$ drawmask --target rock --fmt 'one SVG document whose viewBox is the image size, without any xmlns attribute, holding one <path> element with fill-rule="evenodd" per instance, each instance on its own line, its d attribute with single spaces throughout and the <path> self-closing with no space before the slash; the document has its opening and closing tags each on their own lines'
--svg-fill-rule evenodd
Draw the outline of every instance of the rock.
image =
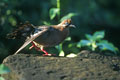
<svg viewBox="0 0 120 80">
<path fill-rule="evenodd" d="M 72 58 L 60 57 L 47 57 L 31 54 L 23 54 L 11 55 L 4 59 L 3 64 L 7 65 L 10 68 L 11 72 L 7 74 L 2 75 L 5 79 L 6 80 L 120 80 L 120 58 L 116 57 L 106 56 L 95 53 L 92 53 L 88 51 L 83 51 L 79 53 L 77 57 Z"/>
</svg>

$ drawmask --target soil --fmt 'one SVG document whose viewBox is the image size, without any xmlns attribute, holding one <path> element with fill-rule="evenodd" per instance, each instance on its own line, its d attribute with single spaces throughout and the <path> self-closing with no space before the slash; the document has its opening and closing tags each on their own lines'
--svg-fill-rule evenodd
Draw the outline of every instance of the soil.
<svg viewBox="0 0 120 80">
<path fill-rule="evenodd" d="M 120 58 L 116 56 L 106 56 L 98 53 L 94 53 L 89 51 L 84 50 L 79 53 L 77 57 L 72 58 L 62 57 L 47 57 L 31 54 L 23 54 L 11 55 L 4 59 L 3 63 L 9 67 L 11 71 L 10 73 L 2 75 L 5 79 L 6 80 L 120 80 Z"/>
</svg>

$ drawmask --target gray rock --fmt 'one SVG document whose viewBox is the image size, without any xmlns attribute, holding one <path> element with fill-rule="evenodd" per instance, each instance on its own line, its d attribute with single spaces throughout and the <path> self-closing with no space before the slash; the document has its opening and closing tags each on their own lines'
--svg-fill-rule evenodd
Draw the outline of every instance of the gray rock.
<svg viewBox="0 0 120 80">
<path fill-rule="evenodd" d="M 118 57 L 114 57 L 106 56 L 94 53 L 92 53 L 88 51 L 83 51 L 79 53 L 77 57 L 72 58 L 60 57 L 47 57 L 31 54 L 23 54 L 11 55 L 4 59 L 3 63 L 9 67 L 11 71 L 10 73 L 2 75 L 6 80 L 120 80 L 120 60 Z"/>
</svg>

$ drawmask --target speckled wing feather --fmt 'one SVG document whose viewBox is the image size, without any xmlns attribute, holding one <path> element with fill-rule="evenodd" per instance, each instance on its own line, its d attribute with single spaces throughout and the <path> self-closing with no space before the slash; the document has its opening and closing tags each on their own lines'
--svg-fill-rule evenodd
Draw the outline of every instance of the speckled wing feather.
<svg viewBox="0 0 120 80">
<path fill-rule="evenodd" d="M 36 29 L 36 30 L 32 35 L 31 33 L 30 37 L 28 37 L 25 41 L 25 43 L 14 53 L 16 54 L 22 50 L 24 48 L 35 39 L 39 36 L 43 34 L 41 33 L 43 33 L 49 30 L 48 28 L 50 27 L 42 26 L 38 29 Z"/>
</svg>

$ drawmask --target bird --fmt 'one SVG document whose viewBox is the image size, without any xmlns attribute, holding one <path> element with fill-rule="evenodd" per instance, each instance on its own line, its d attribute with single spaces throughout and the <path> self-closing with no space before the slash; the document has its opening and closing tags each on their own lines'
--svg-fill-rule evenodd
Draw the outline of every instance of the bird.
<svg viewBox="0 0 120 80">
<path fill-rule="evenodd" d="M 46 47 L 51 47 L 55 46 L 59 44 L 65 40 L 69 34 L 69 28 L 73 27 L 74 29 L 75 27 L 76 26 L 72 24 L 72 20 L 71 19 L 67 19 L 65 20 L 64 20 L 60 23 L 56 25 L 51 25 L 47 26 L 47 25 L 38 26 L 34 26 L 34 25 L 29 23 L 29 22 L 24 23 L 26 24 L 21 24 L 18 28 L 12 31 L 11 33 L 7 34 L 7 38 L 10 39 L 20 39 L 21 37 L 25 38 L 25 42 L 24 43 L 14 54 L 17 54 L 18 53 L 23 49 L 29 44 L 30 44 L 31 42 L 32 46 L 28 48 L 30 49 L 34 48 L 33 47 L 39 51 L 41 51 L 45 53 L 45 54 L 42 55 L 46 56 L 50 56 L 53 54 L 49 54 L 46 50 L 43 49 Z"/>
</svg>

